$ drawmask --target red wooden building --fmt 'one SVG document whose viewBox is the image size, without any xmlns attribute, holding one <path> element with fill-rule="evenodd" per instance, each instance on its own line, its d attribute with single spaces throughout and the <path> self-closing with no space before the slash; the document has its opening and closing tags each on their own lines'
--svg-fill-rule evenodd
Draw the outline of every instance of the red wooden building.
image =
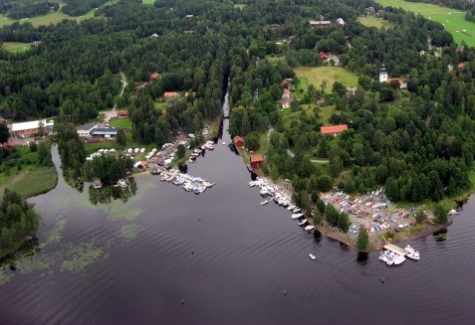
<svg viewBox="0 0 475 325">
<path fill-rule="evenodd" d="M 244 139 L 239 136 L 235 136 L 233 139 L 233 143 L 236 148 L 241 147 L 245 146 L 244 145 Z"/>
<path fill-rule="evenodd" d="M 261 167 L 264 161 L 264 159 L 262 155 L 252 155 L 250 159 L 250 164 L 253 169 Z"/>
</svg>

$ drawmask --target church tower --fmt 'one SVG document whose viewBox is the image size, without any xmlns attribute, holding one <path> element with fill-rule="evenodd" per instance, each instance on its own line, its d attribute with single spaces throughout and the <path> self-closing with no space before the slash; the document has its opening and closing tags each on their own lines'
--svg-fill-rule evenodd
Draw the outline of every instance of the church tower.
<svg viewBox="0 0 475 325">
<path fill-rule="evenodd" d="M 388 74 L 385 67 L 385 65 L 383 62 L 379 75 L 379 81 L 380 83 L 384 83 L 388 81 Z"/>
</svg>

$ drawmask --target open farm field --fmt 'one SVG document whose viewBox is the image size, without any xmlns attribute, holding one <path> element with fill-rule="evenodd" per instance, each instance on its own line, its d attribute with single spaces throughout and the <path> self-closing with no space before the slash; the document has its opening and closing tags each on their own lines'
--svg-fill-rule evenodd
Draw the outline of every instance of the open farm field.
<svg viewBox="0 0 475 325">
<path fill-rule="evenodd" d="M 301 83 L 313 84 L 319 90 L 323 81 L 326 81 L 326 85 L 325 92 L 331 92 L 333 84 L 337 81 L 341 83 L 347 87 L 353 87 L 357 86 L 358 80 L 358 76 L 342 67 L 295 67 L 294 70 Z"/>
<path fill-rule="evenodd" d="M 376 2 L 383 6 L 388 6 L 396 8 L 401 8 L 407 11 L 411 11 L 417 14 L 420 14 L 424 16 L 430 14 L 445 14 L 451 12 L 459 12 L 459 10 L 448 8 L 426 3 L 414 2 L 409 2 L 402 0 L 376 0 Z"/>
<path fill-rule="evenodd" d="M 468 46 L 475 46 L 475 23 L 465 21 L 465 13 L 458 10 L 424 3 L 419 3 L 409 2 L 402 0 L 376 0 L 376 2 L 384 6 L 390 6 L 403 9 L 409 11 L 420 14 L 426 18 L 443 24 L 445 28 L 453 37 L 456 44 L 460 44 L 463 40 Z"/>
</svg>

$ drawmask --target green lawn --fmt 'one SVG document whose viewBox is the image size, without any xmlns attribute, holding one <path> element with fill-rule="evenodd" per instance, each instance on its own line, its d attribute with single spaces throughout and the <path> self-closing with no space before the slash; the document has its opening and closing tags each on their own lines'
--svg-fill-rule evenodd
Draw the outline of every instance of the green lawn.
<svg viewBox="0 0 475 325">
<path fill-rule="evenodd" d="M 2 48 L 10 52 L 17 53 L 24 52 L 28 51 L 31 47 L 31 44 L 29 43 L 15 42 L 6 42 L 2 44 Z"/>
<path fill-rule="evenodd" d="M 236 8 L 241 9 L 241 10 L 247 6 L 247 4 L 234 4 L 234 8 Z"/>
<path fill-rule="evenodd" d="M 0 15 L 0 27 L 5 25 L 9 25 L 13 23 L 14 22 L 16 21 L 14 20 L 9 18 L 4 16 L 5 15 Z"/>
<path fill-rule="evenodd" d="M 118 118 L 114 117 L 116 118 L 111 118 L 109 121 L 110 126 L 118 128 L 130 128 L 132 127 L 132 123 L 130 119 L 128 118 Z"/>
<path fill-rule="evenodd" d="M 156 0 L 142 0 L 142 4 L 147 5 L 153 5 Z"/>
<path fill-rule="evenodd" d="M 285 57 L 283 56 L 266 55 L 265 58 L 265 59 L 269 61 L 269 63 L 274 64 L 280 61 L 286 60 L 285 59 Z"/>
<path fill-rule="evenodd" d="M 420 14 L 426 18 L 443 24 L 446 30 L 451 33 L 456 43 L 460 45 L 463 40 L 468 46 L 475 46 L 475 23 L 465 21 L 465 12 L 461 12 L 460 10 L 443 7 L 430 4 L 422 3 L 409 2 L 402 0 L 376 0 L 376 2 L 384 6 L 390 6 L 403 9 L 409 11 Z"/>
<path fill-rule="evenodd" d="M 358 82 L 358 76 L 342 67 L 295 67 L 294 70 L 301 83 L 308 85 L 308 84 L 312 84 L 319 90 L 323 81 L 326 81 L 326 85 L 325 92 L 331 92 L 334 81 L 338 81 L 347 87 L 353 87 L 357 86 Z M 306 90 L 306 86 L 305 88 L 299 84 L 299 88 Z"/>
<path fill-rule="evenodd" d="M 408 2 L 404 0 L 376 0 L 376 2 L 385 7 L 389 6 L 397 8 L 401 8 L 407 11 L 411 11 L 417 14 L 423 14 L 421 15 L 430 14 L 434 14 L 434 13 L 438 14 L 452 12 L 459 12 L 459 10 L 453 9 L 448 8 L 426 3 L 416 2 Z"/>
<path fill-rule="evenodd" d="M 170 109 L 170 104 L 168 102 L 159 100 L 157 101 L 155 101 L 154 104 L 155 108 L 164 111 L 168 110 L 169 107 Z"/>
<path fill-rule="evenodd" d="M 379 29 L 380 28 L 386 28 L 386 29 L 390 28 L 394 26 L 394 24 L 381 18 L 368 16 L 364 16 L 366 17 L 358 17 L 357 20 L 362 24 L 367 27 L 375 27 Z"/>
</svg>

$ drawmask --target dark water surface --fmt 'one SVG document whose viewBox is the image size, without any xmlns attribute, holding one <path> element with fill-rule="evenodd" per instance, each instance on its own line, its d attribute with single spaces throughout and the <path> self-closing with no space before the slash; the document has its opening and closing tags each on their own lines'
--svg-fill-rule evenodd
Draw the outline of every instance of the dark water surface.
<svg viewBox="0 0 475 325">
<path fill-rule="evenodd" d="M 195 195 L 151 175 L 136 177 L 138 193 L 126 203 L 120 201 L 94 206 L 89 202 L 87 190 L 80 194 L 60 180 L 55 190 L 32 199 L 42 216 L 42 223 L 39 235 L 42 251 L 18 263 L 16 272 L 4 271 L 1 279 L 6 283 L 0 286 L 0 324 L 402 324 L 473 324 L 475 289 L 472 281 L 475 269 L 475 221 L 473 215 L 475 200 L 471 198 L 449 229 L 447 242 L 436 242 L 432 236 L 414 243 L 421 250 L 422 258 L 418 263 L 409 260 L 399 267 L 387 267 L 377 259 L 378 253 L 371 253 L 366 261 L 359 261 L 356 253 L 325 237 L 314 236 L 304 231 L 290 217 L 291 213 L 273 203 L 261 207 L 258 189 L 248 187 L 250 175 L 242 161 L 223 141 L 230 143 L 229 135 L 225 132 L 215 149 L 188 166 L 188 173 L 209 179 L 217 185 L 200 195 Z M 309 252 L 316 255 L 315 262 L 308 258 Z"/>
</svg>

